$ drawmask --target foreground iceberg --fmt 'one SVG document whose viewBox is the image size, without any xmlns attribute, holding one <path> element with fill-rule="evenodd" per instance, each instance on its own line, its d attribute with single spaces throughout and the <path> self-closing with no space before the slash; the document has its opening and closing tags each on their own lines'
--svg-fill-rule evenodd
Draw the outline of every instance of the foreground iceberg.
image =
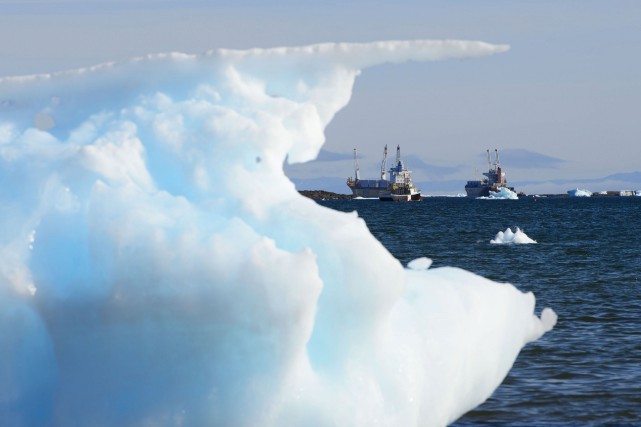
<svg viewBox="0 0 641 427">
<path fill-rule="evenodd" d="M 166 54 L 57 74 L 0 79 L 0 350 L 0 417 L 5 425 L 191 425 L 246 426 L 319 425 L 386 426 L 445 425 L 485 400 L 502 381 L 523 345 L 552 328 L 557 318 L 549 308 L 540 317 L 534 316 L 535 296 L 455 268 L 429 269 L 429 260 L 420 259 L 406 269 L 372 236 L 359 216 L 329 210 L 300 195 L 282 172 L 282 163 L 313 160 L 323 143 L 323 129 L 347 102 L 359 70 L 377 63 L 476 57 L 501 52 L 507 47 L 465 41 L 414 41 L 361 44 L 325 44 L 306 47 L 240 51 L 220 50 L 201 56 Z"/>
</svg>

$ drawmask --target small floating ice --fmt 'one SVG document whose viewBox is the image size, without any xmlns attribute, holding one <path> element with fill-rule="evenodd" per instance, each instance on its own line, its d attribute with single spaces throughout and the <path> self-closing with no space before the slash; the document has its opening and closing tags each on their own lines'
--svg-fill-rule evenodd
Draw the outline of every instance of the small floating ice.
<svg viewBox="0 0 641 427">
<path fill-rule="evenodd" d="M 591 197 L 593 193 L 588 190 L 582 189 L 575 188 L 577 189 L 569 190 L 567 192 L 568 196 L 573 197 Z"/>
<path fill-rule="evenodd" d="M 432 263 L 432 259 L 425 257 L 421 257 L 413 260 L 408 263 L 407 267 L 412 270 L 428 270 Z"/>
<path fill-rule="evenodd" d="M 501 231 L 498 232 L 493 240 L 490 241 L 490 243 L 495 244 L 527 244 L 538 243 L 532 239 L 528 236 L 518 227 L 516 227 L 516 231 L 514 232 L 508 227 L 505 232 Z"/>
</svg>

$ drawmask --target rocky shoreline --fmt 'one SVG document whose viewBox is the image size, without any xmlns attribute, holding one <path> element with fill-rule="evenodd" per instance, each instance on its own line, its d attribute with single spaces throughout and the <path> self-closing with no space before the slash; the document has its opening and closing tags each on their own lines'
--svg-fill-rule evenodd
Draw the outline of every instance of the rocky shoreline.
<svg viewBox="0 0 641 427">
<path fill-rule="evenodd" d="M 340 194 L 322 190 L 302 190 L 298 192 L 304 196 L 316 200 L 347 200 L 355 198 L 350 194 Z"/>
</svg>

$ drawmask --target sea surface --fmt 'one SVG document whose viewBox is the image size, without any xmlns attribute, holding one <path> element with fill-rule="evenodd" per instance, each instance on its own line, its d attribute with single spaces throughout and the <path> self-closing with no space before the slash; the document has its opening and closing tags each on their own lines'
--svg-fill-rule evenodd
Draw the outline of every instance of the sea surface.
<svg viewBox="0 0 641 427">
<path fill-rule="evenodd" d="M 396 203 L 373 200 L 336 200 L 318 201 L 322 205 L 341 211 L 357 211 L 373 233 L 402 264 L 425 255 L 433 260 L 433 267 L 457 266 L 499 282 L 510 282 L 523 291 L 532 291 L 537 299 L 537 314 L 545 307 L 552 307 L 560 318 L 553 330 L 523 349 L 506 379 L 489 400 L 457 421 L 454 426 L 641 426 L 641 197 L 543 198 L 526 198 L 518 200 L 479 200 L 463 198 L 432 197 L 418 203 Z M 518 227 L 539 243 L 520 245 L 498 245 L 488 243 L 499 232 L 509 227 Z"/>
</svg>

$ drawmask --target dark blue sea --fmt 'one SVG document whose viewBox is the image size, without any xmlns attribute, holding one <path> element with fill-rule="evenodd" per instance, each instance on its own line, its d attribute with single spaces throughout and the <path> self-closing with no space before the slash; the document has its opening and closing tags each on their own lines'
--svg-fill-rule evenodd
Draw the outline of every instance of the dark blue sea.
<svg viewBox="0 0 641 427">
<path fill-rule="evenodd" d="M 456 422 L 454 426 L 641 426 L 641 197 L 543 198 L 526 198 L 518 200 L 478 200 L 463 198 L 432 197 L 418 203 L 387 203 L 376 200 L 318 201 L 322 205 L 341 211 L 357 211 L 373 233 L 402 264 L 425 255 L 433 260 L 433 267 L 446 266 L 461 267 L 499 282 L 510 282 L 523 291 L 532 291 L 537 299 L 537 315 L 543 307 L 552 307 L 560 317 L 556 327 L 539 340 L 527 345 L 522 351 L 504 382 L 488 401 Z M 505 231 L 507 227 L 518 227 L 539 244 L 527 245 L 496 245 L 488 243 L 500 231 Z"/>
</svg>

